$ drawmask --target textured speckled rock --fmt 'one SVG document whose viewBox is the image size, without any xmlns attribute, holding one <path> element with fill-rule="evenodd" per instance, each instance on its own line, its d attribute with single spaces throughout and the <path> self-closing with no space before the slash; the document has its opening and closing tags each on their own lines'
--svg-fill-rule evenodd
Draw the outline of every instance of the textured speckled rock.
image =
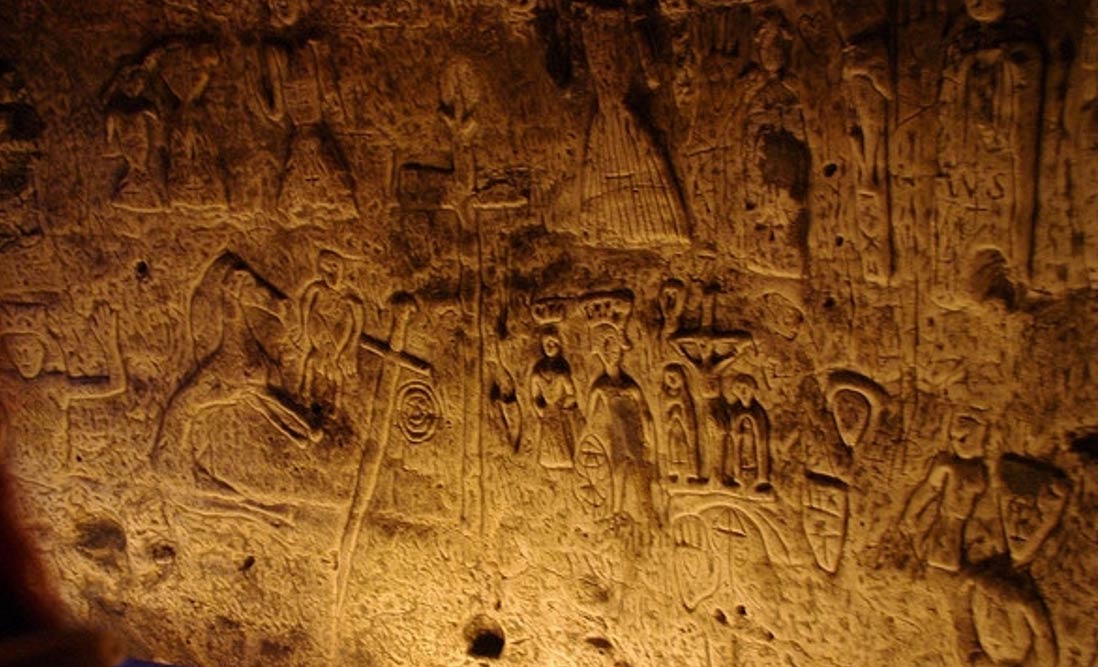
<svg viewBox="0 0 1101 667">
<path fill-rule="evenodd" d="M 1096 6 L 1080 0 L 704 1 L 451 0 L 446 2 L 13 1 L 0 30 L 0 394 L 5 410 L 3 455 L 22 489 L 23 509 L 75 616 L 117 630 L 139 657 L 187 665 L 569 665 L 648 666 L 1097 665 L 1097 231 Z"/>
</svg>

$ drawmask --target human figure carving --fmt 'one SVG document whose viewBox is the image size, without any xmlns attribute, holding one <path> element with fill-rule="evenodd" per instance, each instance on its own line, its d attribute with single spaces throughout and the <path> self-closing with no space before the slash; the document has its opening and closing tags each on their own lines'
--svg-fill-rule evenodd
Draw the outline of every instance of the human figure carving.
<svg viewBox="0 0 1101 667">
<path fill-rule="evenodd" d="M 627 14 L 621 9 L 606 9 L 593 6 L 582 26 L 583 40 L 590 47 L 586 52 L 596 91 L 597 109 L 588 133 L 581 182 L 581 230 L 594 244 L 632 247 L 687 241 L 689 229 L 680 192 L 675 185 L 670 165 L 657 146 L 654 136 L 641 124 L 626 102 L 632 85 L 632 68 L 641 61 Z"/>
<path fill-rule="evenodd" d="M 983 245 L 1001 247 L 1015 274 L 1031 276 L 1040 116 L 1044 92 L 1044 66 L 1042 52 L 1031 29 L 1023 23 L 1004 20 L 1005 0 L 969 0 L 965 4 L 969 21 L 956 31 L 947 48 L 939 95 L 939 127 L 936 153 L 938 170 L 943 176 L 937 179 L 937 286 L 955 292 L 961 285 L 966 260 Z"/>
<path fill-rule="evenodd" d="M 988 488 L 988 477 L 983 457 L 987 426 L 974 413 L 964 410 L 955 410 L 946 421 L 943 432 L 950 450 L 934 458 L 925 479 L 912 494 L 903 513 L 900 528 L 910 538 L 916 553 L 932 566 L 954 572 L 960 569 L 964 553 L 963 537 L 965 526 L 981 496 Z"/>
<path fill-rule="evenodd" d="M 537 437 L 539 463 L 548 468 L 571 468 L 575 450 L 575 431 L 578 418 L 576 392 L 569 363 L 562 354 L 561 338 L 556 327 L 552 325 L 544 325 L 540 332 L 542 355 L 532 369 L 530 379 L 530 393 L 539 422 Z"/>
<path fill-rule="evenodd" d="M 587 412 L 589 429 L 598 435 L 609 448 L 612 468 L 612 515 L 626 515 L 638 522 L 651 522 L 657 519 L 651 496 L 650 483 L 656 479 L 654 459 L 654 431 L 651 416 L 640 386 L 622 368 L 623 354 L 629 347 L 620 329 L 612 324 L 598 324 L 593 333 L 594 352 L 603 365 L 603 372 L 592 384 Z"/>
<path fill-rule="evenodd" d="M 958 633 L 957 644 L 965 664 L 977 667 L 1039 667 L 1056 664 L 1057 646 L 1048 611 L 1030 576 L 1006 566 L 1004 560 L 995 560 L 976 568 L 964 585 L 964 592 L 968 614 L 957 621 Z"/>
<path fill-rule="evenodd" d="M 299 376 L 299 394 L 314 402 L 330 401 L 334 408 L 341 408 L 345 381 L 355 375 L 358 341 L 364 327 L 364 300 L 361 294 L 345 280 L 346 263 L 338 253 L 324 249 L 319 255 L 317 267 L 320 276 L 306 286 L 301 297 L 299 309 L 303 354 Z"/>
<path fill-rule="evenodd" d="M 205 97 L 212 78 L 221 61 L 217 48 L 211 43 L 173 44 L 162 57 L 161 76 L 173 96 L 175 110 L 172 115 L 167 140 L 168 164 L 166 179 L 167 192 L 172 204 L 179 207 L 200 210 L 223 209 L 227 207 L 227 195 L 217 148 L 208 133 L 211 123 Z"/>
<path fill-rule="evenodd" d="M 117 208 L 139 212 L 151 212 L 163 209 L 165 198 L 162 171 L 158 164 L 164 144 L 164 123 L 154 73 L 161 55 L 160 50 L 153 50 L 144 56 L 141 61 L 123 66 L 109 83 L 105 92 L 107 157 L 122 157 L 123 163 L 116 177 L 110 201 Z"/>
<path fill-rule="evenodd" d="M 773 9 L 764 13 L 755 34 L 754 41 L 761 70 L 748 86 L 743 143 L 743 221 L 735 231 L 734 238 L 737 253 L 751 263 L 757 270 L 778 275 L 799 276 L 804 273 L 808 250 L 809 216 L 806 203 L 809 190 L 811 157 L 802 105 L 786 70 L 791 42 L 789 29 L 782 15 Z"/>
<path fill-rule="evenodd" d="M 338 143 L 333 135 L 333 125 L 343 122 L 344 111 L 336 81 L 336 74 L 331 56 L 325 42 L 312 30 L 304 16 L 303 0 L 268 0 L 268 8 L 274 32 L 263 41 L 261 57 L 262 81 L 256 83 L 257 96 L 264 112 L 273 122 L 289 122 L 289 150 L 283 168 L 277 199 L 278 207 L 305 222 L 312 214 L 337 219 L 353 218 L 357 212 L 352 181 Z"/>
<path fill-rule="evenodd" d="M 38 202 L 35 164 L 41 154 L 38 141 L 44 129 L 43 122 L 29 101 L 23 83 L 17 72 L 6 63 L 0 61 L 0 252 L 12 244 L 27 245 L 42 236 L 42 226 Z"/>
<path fill-rule="evenodd" d="M 683 366 L 679 364 L 667 364 L 663 370 L 660 399 L 663 428 L 666 437 L 665 450 L 667 475 L 671 481 L 683 480 L 688 482 L 705 481 L 700 479 L 702 465 L 699 444 L 694 402 L 689 391 L 688 380 Z"/>
<path fill-rule="evenodd" d="M 1071 483 L 1063 471 L 1045 462 L 1007 453 L 1000 458 L 993 484 L 1006 543 L 1005 552 L 964 567 L 965 579 L 956 611 L 957 647 L 960 656 L 968 665 L 1031 667 L 1056 664 L 1058 645 L 1047 607 L 1029 570 L 1044 543 L 1060 521 L 1071 491 Z"/>
<path fill-rule="evenodd" d="M 208 409 L 241 404 L 261 416 L 295 442 L 304 443 L 319 440 L 320 432 L 312 428 L 294 407 L 279 398 L 271 386 L 273 368 L 277 363 L 266 336 L 259 334 L 255 326 L 258 316 L 279 319 L 266 305 L 286 298 L 277 294 L 238 259 L 226 254 L 212 265 L 193 298 L 190 316 L 195 349 L 195 364 L 184 377 L 167 402 L 156 433 L 150 461 L 161 473 L 219 491 L 239 492 L 229 480 L 221 479 L 211 467 L 212 450 L 209 442 L 192 443 L 189 436 L 193 422 Z M 199 311 L 199 304 L 207 300 L 210 313 Z"/>
<path fill-rule="evenodd" d="M 118 340 L 118 324 L 117 313 L 104 303 L 98 303 L 91 314 L 91 332 L 106 353 L 107 367 L 105 376 L 91 381 L 84 379 L 77 380 L 63 373 L 48 372 L 44 370 L 44 362 L 47 350 L 40 333 L 32 331 L 7 331 L 2 334 L 4 349 L 20 378 L 25 381 L 31 381 L 48 391 L 61 408 L 66 408 L 72 400 L 107 398 L 123 392 L 126 386 L 126 375 Z"/>
<path fill-rule="evenodd" d="M 758 383 L 752 375 L 733 371 L 730 367 L 720 375 L 720 395 L 712 400 L 712 419 L 720 430 L 719 434 L 722 444 L 719 465 L 720 481 L 724 486 L 735 487 L 746 486 L 758 491 L 767 491 L 772 487 L 769 481 L 770 469 L 769 440 L 771 432 L 768 414 L 758 398 Z"/>
<path fill-rule="evenodd" d="M 0 395 L 10 402 L 9 407 L 15 412 L 28 414 L 41 413 L 41 405 L 45 400 L 54 406 L 57 412 L 56 423 L 64 423 L 65 414 L 74 402 L 109 398 L 124 393 L 128 380 L 119 344 L 117 313 L 104 303 L 97 303 L 90 316 L 92 334 L 106 355 L 105 375 L 97 377 L 73 377 L 64 371 L 46 369 L 47 344 L 41 332 L 28 327 L 11 328 L 0 334 L 0 347 L 13 368 L 9 371 L 0 372 Z M 58 466 L 69 454 L 51 451 L 32 456 Z"/>
</svg>

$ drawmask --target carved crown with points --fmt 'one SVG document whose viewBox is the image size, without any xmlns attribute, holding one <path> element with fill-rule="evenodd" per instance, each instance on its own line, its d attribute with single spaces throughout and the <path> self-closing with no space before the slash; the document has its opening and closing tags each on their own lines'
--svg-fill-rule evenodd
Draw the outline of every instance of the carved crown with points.
<svg viewBox="0 0 1101 667">
<path fill-rule="evenodd" d="M 554 324 L 562 321 L 566 318 L 567 312 L 567 300 L 555 297 L 550 297 L 537 300 L 531 306 L 533 318 L 538 325 Z"/>
<path fill-rule="evenodd" d="M 591 293 L 582 297 L 582 309 L 590 327 L 594 327 L 603 324 L 610 324 L 622 328 L 626 323 L 630 316 L 633 306 L 634 295 L 628 290 L 619 290 L 609 292 Z"/>
</svg>

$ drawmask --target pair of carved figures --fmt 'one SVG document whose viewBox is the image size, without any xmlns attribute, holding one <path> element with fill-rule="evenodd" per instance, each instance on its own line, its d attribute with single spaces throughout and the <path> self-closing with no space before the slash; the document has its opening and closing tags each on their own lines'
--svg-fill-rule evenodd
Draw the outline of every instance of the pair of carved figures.
<svg viewBox="0 0 1101 667">
<path fill-rule="evenodd" d="M 752 373 L 730 366 L 711 380 L 716 386 L 704 406 L 704 429 L 701 434 L 697 420 L 697 406 L 691 394 L 688 375 L 682 363 L 669 363 L 663 369 L 660 399 L 662 432 L 664 436 L 665 472 L 672 483 L 704 484 L 714 481 L 725 487 L 761 491 L 769 490 L 771 428 L 768 412 L 761 400 L 759 384 Z"/>
<path fill-rule="evenodd" d="M 1045 605 L 1028 570 L 1043 545 L 1059 523 L 1072 489 L 1064 472 L 1043 461 L 1012 454 L 1002 454 L 993 466 L 984 457 L 990 425 L 975 411 L 958 410 L 947 419 L 942 432 L 951 450 L 936 456 L 924 481 L 913 491 L 902 517 L 901 529 L 911 540 L 915 551 L 929 566 L 962 579 L 955 603 L 959 632 L 957 643 L 960 654 L 968 660 L 985 659 L 997 664 L 1018 665 L 1055 664 L 1056 640 Z M 1000 526 L 993 529 L 995 546 L 984 553 L 969 547 L 968 538 L 975 530 L 991 532 L 991 526 L 976 526 L 976 507 L 987 494 L 992 495 Z"/>
<path fill-rule="evenodd" d="M 157 433 L 152 462 L 160 468 L 177 473 L 195 472 L 198 479 L 213 477 L 206 442 L 191 442 L 190 429 L 205 412 L 240 405 L 256 412 L 292 442 L 316 442 L 323 436 L 322 423 L 343 419 L 349 409 L 345 402 L 349 383 L 357 377 L 356 355 L 365 326 L 366 301 L 346 279 L 346 261 L 334 251 L 322 250 L 317 261 L 318 276 L 304 286 L 297 305 L 297 319 L 289 326 L 290 297 L 236 255 L 226 252 L 211 264 L 189 303 L 190 332 L 194 346 L 194 365 L 169 399 Z M 296 357 L 298 362 L 293 374 L 286 372 L 289 360 Z M 284 345 L 289 337 L 295 345 L 294 355 Z"/>
<path fill-rule="evenodd" d="M 129 60 L 106 86 L 105 97 L 108 156 L 122 158 L 111 201 L 118 208 L 139 212 L 159 211 L 166 207 L 204 211 L 227 209 L 230 198 L 226 176 L 229 168 L 216 136 L 217 124 L 212 115 L 211 87 L 228 85 L 219 46 L 208 35 L 168 40 Z M 300 221 L 319 215 L 343 220 L 356 214 L 351 180 L 331 127 L 344 119 L 332 59 L 324 41 L 306 25 L 297 2 L 272 1 L 269 8 L 272 28 L 259 47 L 259 76 L 249 67 L 250 97 L 266 119 L 286 126 L 287 149 L 280 168 L 276 201 L 278 208 Z"/>
<path fill-rule="evenodd" d="M 228 206 L 221 158 L 211 134 L 213 124 L 206 98 L 213 77 L 220 60 L 217 48 L 207 40 L 173 40 L 138 55 L 118 70 L 104 92 L 108 157 L 122 158 L 111 197 L 115 207 L 136 212 L 161 211 L 167 203 L 182 209 L 221 210 Z"/>
<path fill-rule="evenodd" d="M 651 485 L 656 479 L 655 437 L 651 414 L 640 385 L 623 369 L 623 355 L 630 347 L 623 330 L 631 308 L 630 298 L 615 294 L 587 296 L 583 305 L 593 352 L 600 362 L 602 370 L 590 387 L 584 417 L 580 416 L 576 389 L 569 364 L 562 354 L 561 339 L 556 325 L 547 320 L 540 331 L 542 356 L 533 366 L 530 377 L 531 398 L 540 423 L 536 438 L 540 463 L 549 468 L 576 468 L 581 475 L 591 474 L 600 476 L 605 466 L 611 478 L 590 480 L 593 505 L 603 504 L 607 490 L 599 486 L 610 483 L 611 500 L 609 507 L 613 515 L 628 515 L 639 521 L 650 521 L 656 517 L 653 506 Z M 560 320 L 565 312 L 561 311 L 545 319 Z"/>
</svg>

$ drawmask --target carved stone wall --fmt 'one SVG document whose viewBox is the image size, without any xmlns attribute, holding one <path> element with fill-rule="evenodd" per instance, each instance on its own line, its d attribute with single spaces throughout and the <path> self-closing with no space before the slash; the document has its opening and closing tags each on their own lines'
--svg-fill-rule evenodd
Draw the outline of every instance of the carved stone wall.
<svg viewBox="0 0 1101 667">
<path fill-rule="evenodd" d="M 188 665 L 435 665 L 664 666 L 1097 665 L 1097 11 L 1087 0 L 637 0 L 277 0 L 225 3 L 212 0 L 10 1 L 0 29 L 0 388 L 4 458 L 20 485 L 25 513 L 72 613 L 120 632 L 137 655 Z"/>
</svg>

